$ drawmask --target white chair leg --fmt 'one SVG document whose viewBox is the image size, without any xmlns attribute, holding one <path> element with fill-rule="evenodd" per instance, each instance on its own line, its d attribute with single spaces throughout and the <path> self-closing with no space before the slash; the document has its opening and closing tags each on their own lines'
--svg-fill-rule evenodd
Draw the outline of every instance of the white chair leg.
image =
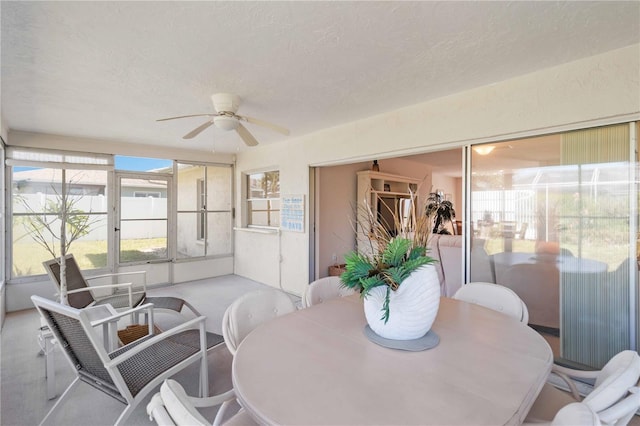
<svg viewBox="0 0 640 426">
<path fill-rule="evenodd" d="M 52 414 L 65 398 L 66 396 L 80 381 L 79 377 L 76 377 L 74 380 L 67 388 L 59 398 L 40 423 L 40 425 L 43 425 L 49 417 Z"/>
<path fill-rule="evenodd" d="M 114 423 L 114 426 L 116 426 L 123 425 L 129 417 L 133 411 L 137 404 L 128 404 L 125 409 Z"/>
</svg>

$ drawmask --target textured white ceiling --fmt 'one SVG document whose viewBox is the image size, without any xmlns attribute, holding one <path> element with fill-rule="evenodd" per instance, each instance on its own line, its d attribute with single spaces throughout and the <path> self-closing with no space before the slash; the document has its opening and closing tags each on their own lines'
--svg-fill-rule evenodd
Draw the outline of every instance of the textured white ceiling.
<svg viewBox="0 0 640 426">
<path fill-rule="evenodd" d="M 243 97 L 238 113 L 277 123 L 292 130 L 290 138 L 596 54 L 640 42 L 640 2 L 296 2 L 0 2 L 1 23 L 1 108 L 5 126 L 11 129 L 199 149 L 231 152 L 245 148 L 238 135 L 211 127 L 189 142 L 180 138 L 207 119 L 201 117 L 158 123 L 156 119 L 170 116 L 213 112 L 210 94 L 229 91 Z M 247 123 L 247 127 L 261 143 L 276 143 L 286 137 Z"/>
</svg>

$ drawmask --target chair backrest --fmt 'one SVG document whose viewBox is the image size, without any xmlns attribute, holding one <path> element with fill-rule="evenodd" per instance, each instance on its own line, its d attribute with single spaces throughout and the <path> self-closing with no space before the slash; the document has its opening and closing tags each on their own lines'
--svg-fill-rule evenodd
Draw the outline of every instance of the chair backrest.
<svg viewBox="0 0 640 426">
<path fill-rule="evenodd" d="M 342 285 L 340 277 L 336 276 L 331 276 L 318 279 L 309 284 L 302 299 L 302 303 L 305 308 L 333 298 L 347 296 L 352 294 L 356 291 Z"/>
<path fill-rule="evenodd" d="M 560 309 L 559 290 L 560 273 L 556 261 L 557 255 L 542 255 L 538 254 L 537 258 L 549 256 L 554 260 L 550 261 L 538 261 L 534 263 L 519 263 L 508 265 L 495 264 L 496 277 L 497 283 L 513 290 L 525 303 L 529 311 L 530 323 L 551 328 L 559 328 Z"/>
<path fill-rule="evenodd" d="M 154 403 L 161 405 L 152 411 L 154 418 L 159 425 L 171 425 L 184 426 L 188 425 L 199 426 L 209 426 L 210 424 L 198 411 L 189 400 L 189 397 L 179 383 L 171 379 L 166 379 L 161 386 L 159 395 L 154 395 Z M 159 411 L 160 406 L 165 408 Z"/>
<path fill-rule="evenodd" d="M 612 357 L 597 375 L 593 391 L 584 398 L 583 402 L 597 412 L 599 412 L 610 407 L 617 402 L 627 394 L 628 390 L 637 384 L 640 377 L 640 357 L 637 352 L 629 350 L 625 350 Z"/>
<path fill-rule="evenodd" d="M 528 309 L 525 303 L 521 299 L 522 307 L 522 317 L 520 321 L 525 324 L 528 324 L 529 320 L 529 316 Z"/>
<path fill-rule="evenodd" d="M 88 287 L 88 284 L 84 278 L 76 261 L 72 254 L 66 254 L 65 259 L 66 281 L 67 291 L 75 290 Z M 83 292 L 68 294 L 67 298 L 70 306 L 80 309 L 87 307 L 95 301 L 90 291 L 83 291 Z M 61 281 L 60 276 L 60 269 L 59 258 L 55 258 L 42 263 L 52 281 L 54 282 L 59 290 Z"/>
<path fill-rule="evenodd" d="M 160 392 L 156 393 L 148 404 L 146 411 L 159 426 L 207 426 L 211 424 L 217 426 L 224 420 L 231 424 L 250 426 L 257 425 L 242 408 L 235 415 L 227 416 L 227 409 L 233 404 L 237 405 L 234 390 L 203 398 L 193 397 L 188 396 L 181 384 L 172 379 L 165 379 L 160 388 Z M 219 407 L 212 423 L 206 420 L 196 408 L 215 407 Z"/>
<path fill-rule="evenodd" d="M 37 309 L 45 320 L 63 349 L 66 356 L 75 368 L 78 375 L 81 380 L 99 389 L 126 404 L 126 400 L 115 383 L 111 375 L 103 365 L 110 360 L 105 348 L 100 344 L 100 336 L 90 328 L 85 325 L 97 319 L 96 312 L 104 312 L 100 317 L 106 317 L 109 313 L 109 307 L 105 306 L 85 309 L 79 309 L 61 304 L 38 296 L 31 296 L 32 300 Z"/>
<path fill-rule="evenodd" d="M 501 285 L 491 283 L 477 282 L 473 282 L 462 286 L 454 295 L 454 299 L 460 300 L 476 304 L 502 313 L 523 322 L 528 321 L 528 314 L 524 303 L 515 292 Z"/>
<path fill-rule="evenodd" d="M 600 419 L 597 413 L 584 403 L 576 402 L 567 405 L 560 409 L 551 422 L 551 426 L 574 426 L 578 425 L 583 426 L 600 426 L 601 424 Z"/>
<path fill-rule="evenodd" d="M 223 317 L 222 326 L 223 337 L 228 348 L 231 353 L 235 354 L 238 347 L 242 341 L 254 328 L 263 323 L 278 316 L 292 312 L 296 310 L 295 304 L 287 294 L 281 291 L 273 289 L 258 290 L 247 293 L 234 301 L 227 309 Z"/>
<path fill-rule="evenodd" d="M 601 422 L 608 425 L 621 426 L 626 426 L 640 407 L 640 388 L 636 387 L 633 387 L 628 390 L 629 394 L 624 398 L 614 404 L 610 407 L 598 413 L 598 416 Z"/>
</svg>

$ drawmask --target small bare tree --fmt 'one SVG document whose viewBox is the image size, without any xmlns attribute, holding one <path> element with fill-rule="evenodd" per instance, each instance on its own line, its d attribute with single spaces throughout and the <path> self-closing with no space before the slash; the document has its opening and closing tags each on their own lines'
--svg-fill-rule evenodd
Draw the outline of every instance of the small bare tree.
<svg viewBox="0 0 640 426">
<path fill-rule="evenodd" d="M 74 241 L 89 233 L 95 223 L 99 221 L 99 218 L 95 218 L 76 207 L 81 200 L 83 196 L 70 196 L 65 181 L 65 172 L 63 168 L 61 191 L 57 191 L 54 185 L 51 186 L 56 198 L 46 200 L 43 211 L 37 212 L 24 196 L 18 200 L 29 214 L 22 223 L 31 238 L 54 257 L 58 259 L 60 266 L 60 301 L 64 304 L 68 304 L 67 296 L 66 265 L 65 257 Z M 56 229 L 58 220 L 60 228 Z"/>
</svg>

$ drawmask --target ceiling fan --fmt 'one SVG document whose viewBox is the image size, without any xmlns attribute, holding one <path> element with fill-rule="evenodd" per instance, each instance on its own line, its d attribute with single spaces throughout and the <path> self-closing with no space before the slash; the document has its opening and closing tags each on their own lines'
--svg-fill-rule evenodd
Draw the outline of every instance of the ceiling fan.
<svg viewBox="0 0 640 426">
<path fill-rule="evenodd" d="M 183 139 L 192 139 L 209 127 L 213 125 L 223 130 L 235 130 L 247 146 L 255 146 L 259 143 L 241 122 L 241 121 L 266 127 L 285 135 L 289 135 L 289 130 L 285 128 L 265 121 L 250 117 L 236 114 L 241 101 L 240 97 L 236 95 L 225 93 L 211 95 L 211 97 L 216 113 L 197 114 L 180 116 L 165 118 L 156 120 L 157 122 L 191 117 L 206 116 L 211 118 L 185 135 L 184 134 Z"/>
</svg>

